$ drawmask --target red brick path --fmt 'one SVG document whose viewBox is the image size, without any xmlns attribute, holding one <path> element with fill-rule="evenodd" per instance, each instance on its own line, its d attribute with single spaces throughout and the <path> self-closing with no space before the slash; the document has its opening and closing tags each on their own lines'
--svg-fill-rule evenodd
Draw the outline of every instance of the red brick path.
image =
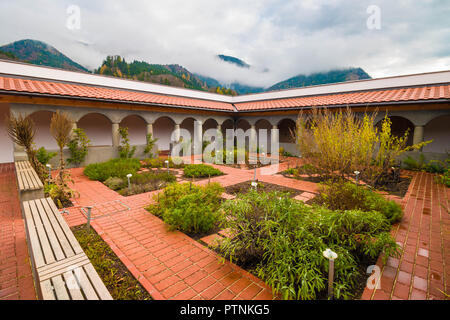
<svg viewBox="0 0 450 320">
<path fill-rule="evenodd" d="M 381 280 L 379 289 L 370 290 L 366 287 L 361 299 L 408 299 L 413 300 L 436 299 L 445 299 L 444 292 L 450 294 L 450 222 L 449 207 L 450 189 L 434 182 L 434 175 L 427 173 L 415 173 L 409 189 L 402 202 L 404 209 L 404 216 L 401 222 L 392 229 L 392 234 L 404 250 L 400 258 L 389 258 L 385 266 L 379 257 L 377 264 L 381 269 Z"/>
<path fill-rule="evenodd" d="M 92 225 L 134 275 L 155 299 L 272 299 L 271 290 L 260 280 L 229 262 L 221 263 L 215 253 L 180 232 L 170 231 L 161 220 L 147 212 L 143 207 L 152 202 L 152 196 L 160 191 L 153 192 L 127 197 L 122 197 L 99 182 L 88 180 L 82 173 L 82 169 L 71 169 L 72 177 L 75 181 L 74 187 L 81 195 L 74 200 L 74 207 L 68 209 L 69 214 L 64 215 L 70 226 L 86 223 L 86 219 L 80 210 L 81 206 L 97 205 L 98 211 Z M 366 288 L 361 299 L 445 299 L 444 292 L 449 293 L 450 266 L 449 251 L 450 242 L 449 189 L 435 183 L 433 174 L 415 173 L 407 195 L 401 200 L 404 207 L 405 215 L 401 222 L 392 228 L 392 234 L 405 250 L 400 258 L 389 258 L 387 264 L 383 265 L 379 257 L 377 264 L 381 270 L 381 288 L 373 290 Z M 13 164 L 0 165 L 0 299 L 36 299 L 25 238 L 24 223 L 20 210 Z M 317 192 L 317 184 L 286 178 L 278 174 L 263 176 L 258 168 L 257 177 L 260 181 L 272 183 L 313 193 Z M 253 170 L 243 170 L 217 165 L 226 175 L 210 179 L 226 186 L 253 179 Z M 113 213 L 118 208 L 118 200 L 130 210 Z M 285 170 L 290 165 L 286 162 L 280 164 L 278 171 Z M 196 182 L 202 184 L 208 180 Z"/>
<path fill-rule="evenodd" d="M 93 220 L 91 225 L 107 243 L 132 273 L 155 299 L 273 299 L 271 289 L 259 279 L 233 264 L 226 261 L 222 263 L 214 252 L 180 232 L 176 231 L 169 231 L 164 222 L 146 211 L 143 206 L 153 202 L 152 197 L 158 191 L 127 197 L 122 197 L 99 182 L 89 180 L 83 176 L 81 169 L 72 169 L 71 173 L 76 182 L 74 188 L 80 193 L 80 197 L 73 200 L 76 206 L 94 205 L 118 200 L 128 206 L 131 210 L 100 216 Z M 224 185 L 234 184 L 251 179 L 251 173 L 246 171 L 227 167 L 220 167 L 229 175 L 212 178 L 212 182 L 217 181 Z M 79 207 L 69 208 L 70 215 L 63 215 L 71 226 L 77 225 L 87 222 Z M 205 183 L 204 179 L 198 183 Z"/>
<path fill-rule="evenodd" d="M 18 300 L 16 299 L 27 300 L 36 299 L 35 292 L 26 240 L 24 221 L 22 217 L 18 196 L 14 165 L 10 163 L 8 164 L 0 164 L 0 300 Z"/>
</svg>

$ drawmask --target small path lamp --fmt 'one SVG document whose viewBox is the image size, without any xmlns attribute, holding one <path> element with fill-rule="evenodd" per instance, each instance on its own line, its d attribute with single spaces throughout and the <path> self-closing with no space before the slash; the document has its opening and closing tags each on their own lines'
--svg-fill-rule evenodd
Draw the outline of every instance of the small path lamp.
<svg viewBox="0 0 450 320">
<path fill-rule="evenodd" d="M 360 172 L 358 171 L 354 171 L 355 176 L 356 184 L 359 184 L 359 176 Z"/>
<path fill-rule="evenodd" d="M 126 175 L 128 182 L 128 189 L 131 190 L 130 178 L 132 177 L 132 174 L 128 174 Z"/>
<path fill-rule="evenodd" d="M 87 226 L 86 224 L 87 231 L 91 231 L 90 230 L 91 214 L 92 206 L 88 206 L 86 207 L 87 209 Z"/>
<path fill-rule="evenodd" d="M 51 164 L 46 164 L 47 169 L 48 167 L 49 175 L 49 179 L 50 181 L 52 177 L 51 174 L 51 166 L 52 168 Z"/>
<path fill-rule="evenodd" d="M 328 289 L 328 295 L 329 299 L 333 299 L 333 291 L 334 271 L 334 260 L 338 257 L 337 253 L 334 252 L 330 249 L 328 248 L 323 252 L 323 256 L 329 260 L 329 270 Z"/>
<path fill-rule="evenodd" d="M 167 160 L 165 160 L 165 164 L 167 165 L 167 172 L 169 172 L 169 161 Z"/>
</svg>

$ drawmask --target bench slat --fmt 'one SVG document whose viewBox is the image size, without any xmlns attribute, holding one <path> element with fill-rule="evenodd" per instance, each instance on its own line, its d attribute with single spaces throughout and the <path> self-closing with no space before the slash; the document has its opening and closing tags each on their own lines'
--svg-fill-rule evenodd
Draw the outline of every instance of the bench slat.
<svg viewBox="0 0 450 320">
<path fill-rule="evenodd" d="M 112 297 L 94 268 L 51 198 L 44 198 L 35 200 L 23 201 L 24 212 L 28 236 L 37 276 L 43 299 L 48 300 L 99 300 L 112 300 Z"/>
<path fill-rule="evenodd" d="M 98 297 L 96 292 L 92 285 L 83 268 L 80 269 L 83 271 L 78 274 L 79 278 L 79 281 L 82 288 L 84 294 L 87 300 L 99 300 L 99 297 Z"/>
<path fill-rule="evenodd" d="M 88 260 L 87 256 L 84 254 L 78 254 L 66 259 L 50 264 L 45 265 L 42 267 L 38 269 L 38 271 L 40 275 L 44 275 L 69 266 L 72 264 L 75 264 L 87 259 Z"/>
<path fill-rule="evenodd" d="M 52 263 L 56 261 L 45 231 L 43 227 L 42 221 L 40 221 L 40 219 L 37 207 L 35 201 L 31 201 L 29 202 L 33 218 L 36 228 L 39 239 L 46 263 Z"/>
<path fill-rule="evenodd" d="M 37 268 L 41 267 L 41 266 L 45 265 L 45 261 L 36 230 L 36 228 L 32 216 L 29 201 L 24 201 L 23 204 L 24 212 L 26 221 L 26 225 L 30 243 L 31 241 L 31 248 L 36 267 Z"/>
<path fill-rule="evenodd" d="M 53 277 L 51 280 L 53 284 L 53 285 L 57 300 L 70 300 L 70 297 L 66 287 L 65 282 L 61 275 Z"/>
<path fill-rule="evenodd" d="M 42 294 L 42 298 L 45 300 L 56 300 L 56 297 L 53 290 L 52 285 L 50 280 L 47 280 L 40 283 L 40 286 Z"/>
<path fill-rule="evenodd" d="M 53 201 L 50 197 L 49 197 L 45 199 L 47 202 L 50 208 L 55 212 L 55 216 L 59 223 L 63 232 L 64 232 L 68 241 L 76 254 L 82 253 L 84 252 L 70 229 L 61 214 L 60 214 Z"/>
<path fill-rule="evenodd" d="M 97 273 L 92 264 L 89 264 L 84 266 L 86 273 L 94 287 L 98 295 L 101 300 L 113 300 L 111 295 Z"/>
<path fill-rule="evenodd" d="M 39 276 L 41 280 L 42 281 L 53 277 L 57 275 L 61 275 L 62 273 L 70 271 L 74 269 L 76 269 L 90 263 L 90 260 L 85 256 L 84 258 L 78 261 L 70 261 L 70 262 L 60 266 L 59 268 L 56 268 L 48 270 L 45 273 L 39 272 Z"/>
<path fill-rule="evenodd" d="M 58 239 L 65 256 L 66 258 L 76 255 L 66 236 L 62 228 L 59 220 L 55 218 L 55 213 L 50 207 L 48 202 L 44 199 L 40 199 L 40 201 L 46 212 L 50 222 L 51 226 L 52 226 L 57 238 Z M 58 210 L 56 214 L 61 215 Z"/>
<path fill-rule="evenodd" d="M 79 286 L 79 282 L 76 276 L 78 272 L 82 272 L 82 268 L 77 268 L 77 269 L 67 272 L 63 273 L 63 276 L 70 294 L 72 300 L 84 300 L 84 298 L 81 291 L 81 287 Z"/>
<path fill-rule="evenodd" d="M 56 260 L 61 260 L 65 258 L 65 256 L 63 252 L 60 244 L 51 225 L 46 212 L 44 209 L 40 200 L 36 200 L 35 203 L 36 204 L 38 213 L 41 218 L 45 232 L 46 233 L 50 243 L 50 245 L 52 249 L 55 256 Z"/>
</svg>

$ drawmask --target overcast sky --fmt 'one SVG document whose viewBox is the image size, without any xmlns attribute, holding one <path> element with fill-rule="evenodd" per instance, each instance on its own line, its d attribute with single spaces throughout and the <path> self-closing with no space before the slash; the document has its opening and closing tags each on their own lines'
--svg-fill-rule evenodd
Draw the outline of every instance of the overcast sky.
<svg viewBox="0 0 450 320">
<path fill-rule="evenodd" d="M 239 81 L 250 85 L 267 86 L 301 73 L 305 74 L 337 68 L 361 67 L 374 78 L 396 75 L 445 70 L 450 70 L 450 0 L 306 0 L 302 1 L 280 0 L 165 0 L 161 1 L 149 0 L 118 1 L 112 0 L 67 1 L 63 0 L 0 0 L 0 45 L 23 39 L 34 39 L 47 42 L 75 61 L 91 69 L 97 68 L 108 53 L 122 55 L 128 60 L 137 59 L 153 63 L 168 64 L 177 63 L 194 72 L 213 77 L 224 82 Z M 252 65 L 251 69 L 241 69 L 220 61 L 214 56 L 220 53 L 235 56 Z M 67 22 L 76 27 L 75 14 L 67 14 L 67 8 L 73 4 L 80 8 L 80 29 L 67 28 Z M 367 9 L 373 4 L 379 8 L 379 21 L 375 12 Z M 367 26 L 369 20 L 371 28 Z"/>
</svg>

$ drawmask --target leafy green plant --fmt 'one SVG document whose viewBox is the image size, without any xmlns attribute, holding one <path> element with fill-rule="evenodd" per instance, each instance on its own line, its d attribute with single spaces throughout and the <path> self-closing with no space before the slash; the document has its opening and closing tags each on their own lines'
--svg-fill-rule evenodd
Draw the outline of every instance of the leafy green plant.
<svg viewBox="0 0 450 320">
<path fill-rule="evenodd" d="M 126 127 L 119 127 L 119 133 L 121 140 L 121 144 L 119 147 L 119 156 L 124 159 L 133 157 L 136 150 L 136 146 L 131 146 L 129 137 L 128 128 Z"/>
<path fill-rule="evenodd" d="M 153 138 L 151 133 L 148 133 L 146 137 L 146 142 L 147 140 L 146 146 L 144 150 L 144 153 L 148 155 L 149 158 L 153 158 L 154 156 L 152 152 L 154 148 L 155 144 L 156 143 L 158 139 L 154 138 L 156 139 Z"/>
<path fill-rule="evenodd" d="M 339 257 L 335 262 L 334 296 L 339 299 L 354 298 L 353 292 L 361 275 L 360 265 L 369 259 L 374 260 L 382 252 L 385 258 L 398 255 L 399 247 L 389 233 L 390 224 L 381 213 L 374 211 L 364 212 L 359 210 L 341 211 L 333 211 L 319 206 L 309 207 L 298 201 L 282 196 L 276 192 L 270 193 L 257 193 L 252 191 L 233 201 L 226 201 L 221 209 L 228 215 L 223 221 L 223 226 L 229 228 L 233 237 L 224 239 L 218 248 L 225 257 L 253 271 L 285 299 L 315 299 L 326 295 L 328 271 L 328 262 L 321 253 L 328 247 L 337 253 Z"/>
<path fill-rule="evenodd" d="M 68 163 L 77 165 L 78 166 L 84 161 L 86 157 L 88 152 L 88 148 L 90 145 L 90 141 L 82 128 L 77 128 L 72 130 L 73 136 L 69 143 L 68 142 L 68 146 L 70 153 L 70 157 L 67 159 Z"/>
<path fill-rule="evenodd" d="M 44 184 L 44 194 L 52 199 L 56 206 L 61 209 L 61 208 L 70 207 L 73 205 L 70 199 L 78 195 L 76 191 L 69 188 L 67 184 L 62 186 L 58 178 L 56 181 L 49 181 Z M 65 183 L 74 182 L 70 178 L 70 176 L 66 176 L 63 178 Z M 63 174 L 67 175 L 67 171 Z"/>
<path fill-rule="evenodd" d="M 392 200 L 387 200 L 381 195 L 363 186 L 354 184 L 354 183 L 342 181 L 330 181 L 320 185 L 320 194 L 315 198 L 314 202 L 323 205 L 332 210 L 349 210 L 376 211 L 384 215 L 391 224 L 400 221 L 403 214 L 401 206 Z"/>
<path fill-rule="evenodd" d="M 444 173 L 440 175 L 436 176 L 436 181 L 441 184 L 443 184 L 447 187 L 450 187 L 450 169 L 446 169 Z"/>
<path fill-rule="evenodd" d="M 109 188 L 116 191 L 125 187 L 126 186 L 126 182 L 124 179 L 116 177 L 110 177 L 103 182 L 108 188 Z"/>
<path fill-rule="evenodd" d="M 150 212 L 160 217 L 173 229 L 177 229 L 187 233 L 198 234 L 205 233 L 212 229 L 220 221 L 220 215 L 219 211 L 223 189 L 219 184 L 215 183 L 208 184 L 204 186 L 199 186 L 188 183 L 180 184 L 174 183 L 167 186 L 162 193 L 154 197 L 157 203 L 146 208 Z"/>
<path fill-rule="evenodd" d="M 370 185 L 377 188 L 392 183 L 391 167 L 396 166 L 399 156 L 405 152 L 422 148 L 432 141 L 424 142 L 410 146 L 406 146 L 409 134 L 407 130 L 403 136 L 398 137 L 391 132 L 391 120 L 386 116 L 381 122 L 380 130 L 373 125 L 376 113 L 366 114 L 361 118 L 348 108 L 344 111 L 333 112 L 326 108 L 313 108 L 311 114 L 300 113 L 297 122 L 296 136 L 297 144 L 304 161 L 318 168 L 318 172 L 324 179 L 349 178 L 356 171 L 361 172 L 361 178 Z"/>
<path fill-rule="evenodd" d="M 126 175 L 130 173 L 134 175 L 141 167 L 140 160 L 132 158 L 130 159 L 112 159 L 108 161 L 100 163 L 91 164 L 85 167 L 84 173 L 89 179 L 103 182 L 111 177 L 116 177 L 126 179 Z"/>
<path fill-rule="evenodd" d="M 35 126 L 33 121 L 30 117 L 26 117 L 21 114 L 17 116 L 12 114 L 5 117 L 5 124 L 7 133 L 11 140 L 18 145 L 24 148 L 28 158 L 33 168 L 36 172 L 42 182 L 49 178 L 48 177 L 47 171 L 44 165 L 37 159 L 36 152 L 34 145 Z"/>
<path fill-rule="evenodd" d="M 181 161 L 176 161 L 180 163 L 176 164 L 175 164 L 172 157 L 167 158 L 163 158 L 159 157 L 160 158 L 147 158 L 143 160 L 144 165 L 143 166 L 147 168 L 166 168 L 167 166 L 165 162 L 165 161 L 169 161 L 169 168 L 182 168 L 186 165 Z"/>
<path fill-rule="evenodd" d="M 191 177 L 198 178 L 207 177 L 218 176 L 223 174 L 223 172 L 209 165 L 201 164 L 189 164 L 191 165 L 186 165 L 184 168 L 184 175 L 189 178 L 193 178 Z"/>
<path fill-rule="evenodd" d="M 49 161 L 59 153 L 55 152 L 51 152 L 47 151 L 44 147 L 40 147 L 37 151 L 36 154 L 37 160 L 43 165 L 49 164 L 48 163 Z"/>
</svg>

